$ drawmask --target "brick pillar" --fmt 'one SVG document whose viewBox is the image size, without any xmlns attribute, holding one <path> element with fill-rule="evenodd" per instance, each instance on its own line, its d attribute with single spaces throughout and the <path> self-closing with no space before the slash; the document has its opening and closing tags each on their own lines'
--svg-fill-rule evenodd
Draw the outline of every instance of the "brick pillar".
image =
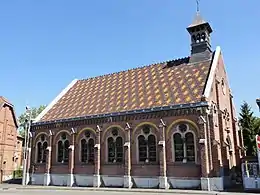
<svg viewBox="0 0 260 195">
<path fill-rule="evenodd" d="M 67 182 L 67 186 L 73 186 L 75 184 L 74 173 L 75 157 L 75 143 L 76 133 L 72 127 L 71 135 L 72 139 L 71 140 L 71 144 L 69 148 L 69 165 L 68 163 L 69 169 L 69 173 Z"/>
<path fill-rule="evenodd" d="M 100 174 L 100 145 L 101 139 L 100 141 L 101 137 L 101 129 L 99 125 L 97 125 L 96 134 L 95 152 L 95 163 L 94 178 L 93 183 L 94 187 L 100 187 L 101 183 Z"/>
<path fill-rule="evenodd" d="M 165 127 L 166 127 L 165 123 L 164 123 L 161 118 L 161 121 L 159 125 L 160 135 L 160 139 L 158 144 L 159 146 L 159 157 L 160 171 L 159 184 L 159 188 L 163 189 L 167 189 L 169 188 L 169 184 L 168 183 L 166 171 L 167 171 L 166 153 L 165 138 Z"/>
<path fill-rule="evenodd" d="M 124 178 L 124 187 L 127 188 L 131 188 L 133 184 L 132 182 L 131 175 L 131 128 L 129 124 L 127 122 L 125 130 L 126 132 L 126 138 L 124 146 Z"/>
<path fill-rule="evenodd" d="M 200 147 L 200 154 L 201 160 L 200 158 L 201 166 L 201 189 L 210 191 L 210 181 L 208 175 L 209 177 L 209 161 L 208 156 L 209 156 L 208 152 L 208 148 L 207 129 L 207 116 L 205 115 L 201 115 L 198 120 L 199 128 L 199 133 L 200 137 L 199 141 Z"/>
<path fill-rule="evenodd" d="M 49 186 L 51 184 L 51 180 L 50 176 L 51 172 L 52 156 L 52 149 L 53 139 L 53 135 L 51 131 L 50 130 L 49 137 L 49 144 L 47 148 L 46 161 L 46 167 L 44 179 L 44 184 L 45 186 Z"/>
</svg>

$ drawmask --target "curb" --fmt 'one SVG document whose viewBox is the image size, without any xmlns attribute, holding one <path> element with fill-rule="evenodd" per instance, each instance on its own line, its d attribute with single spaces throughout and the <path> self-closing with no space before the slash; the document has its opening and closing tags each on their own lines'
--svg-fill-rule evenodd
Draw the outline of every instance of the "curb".
<svg viewBox="0 0 260 195">
<path fill-rule="evenodd" d="M 66 191 L 74 191 L 72 190 L 79 191 L 87 191 L 106 192 L 129 192 L 148 193 L 154 193 L 173 194 L 187 194 L 206 195 L 217 195 L 221 193 L 219 192 L 211 191 L 207 191 L 179 190 L 172 189 L 168 190 L 150 189 L 136 189 L 116 188 L 94 188 L 74 187 L 54 187 L 48 186 L 50 187 L 6 187 L 0 188 L 2 191 L 13 190 L 38 190 L 47 191 L 51 190 Z"/>
</svg>

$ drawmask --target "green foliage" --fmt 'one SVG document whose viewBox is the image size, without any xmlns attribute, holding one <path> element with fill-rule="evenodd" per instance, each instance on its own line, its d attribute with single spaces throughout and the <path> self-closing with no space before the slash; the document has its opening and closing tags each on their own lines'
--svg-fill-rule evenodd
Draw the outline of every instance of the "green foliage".
<svg viewBox="0 0 260 195">
<path fill-rule="evenodd" d="M 17 169 L 19 170 L 15 170 L 13 173 L 13 178 L 22 178 L 23 174 L 23 170 L 21 169 Z"/>
<path fill-rule="evenodd" d="M 18 118 L 19 126 L 18 130 L 20 135 L 23 137 L 25 136 L 25 125 L 24 125 L 27 118 L 27 120 L 29 119 L 28 114 L 29 113 L 24 112 L 26 113 L 21 114 Z M 41 107 L 35 108 L 36 107 L 31 108 L 32 112 L 31 118 L 34 119 L 47 107 L 44 105 L 39 106 Z"/>
<path fill-rule="evenodd" d="M 254 116 L 253 115 L 253 111 L 252 113 L 251 108 L 246 101 L 241 106 L 240 113 L 240 117 L 239 121 L 241 125 L 241 127 L 243 134 L 244 145 L 246 149 L 246 152 L 247 156 L 256 156 L 256 147 L 255 136 L 260 133 L 260 119 Z"/>
</svg>

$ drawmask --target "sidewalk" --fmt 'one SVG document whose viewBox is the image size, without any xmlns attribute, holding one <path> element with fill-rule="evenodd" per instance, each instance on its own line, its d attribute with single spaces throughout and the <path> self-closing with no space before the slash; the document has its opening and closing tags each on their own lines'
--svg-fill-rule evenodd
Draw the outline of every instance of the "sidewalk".
<svg viewBox="0 0 260 195">
<path fill-rule="evenodd" d="M 83 187 L 76 187 L 56 186 L 43 186 L 29 185 L 25 186 L 14 184 L 0 184 L 0 191 L 3 190 L 34 190 L 38 191 L 51 190 L 64 190 L 68 191 L 72 190 L 81 191 L 98 191 L 103 192 L 107 191 L 114 192 L 127 192 L 154 193 L 173 194 L 188 194 L 207 195 L 216 195 L 220 193 L 218 192 L 210 191 L 190 190 L 182 190 L 172 189 L 168 190 L 158 189 L 145 189 L 135 188 L 131 189 L 123 188 L 107 188 L 101 187 L 103 188 Z"/>
<path fill-rule="evenodd" d="M 121 192 L 152 193 L 173 194 L 186 194 L 207 195 L 227 195 L 231 194 L 234 195 L 236 194 L 241 195 L 246 194 L 255 195 L 252 193 L 248 193 L 242 192 L 244 193 L 230 192 L 221 192 L 211 191 L 191 190 L 183 190 L 171 189 L 167 190 L 157 189 L 145 189 L 135 188 L 131 189 L 123 188 L 107 188 L 101 187 L 103 188 L 83 187 L 76 187 L 56 186 L 42 186 L 30 185 L 24 186 L 17 184 L 0 184 L 0 191 L 11 191 L 28 190 L 33 191 L 31 190 L 40 191 L 47 191 L 54 190 L 65 191 L 86 191 L 115 192 Z M 259 195 L 259 193 L 255 193 L 256 195 L 258 194 Z"/>
</svg>

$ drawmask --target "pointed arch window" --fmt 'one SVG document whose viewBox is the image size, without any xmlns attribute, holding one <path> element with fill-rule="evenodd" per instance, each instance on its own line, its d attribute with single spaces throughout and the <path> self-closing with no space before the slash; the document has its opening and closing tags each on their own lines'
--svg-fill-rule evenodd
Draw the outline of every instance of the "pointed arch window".
<svg viewBox="0 0 260 195">
<path fill-rule="evenodd" d="M 94 138 L 92 134 L 88 131 L 86 131 L 83 138 L 82 138 L 80 143 L 81 145 L 81 162 L 86 163 L 92 163 L 93 165 L 94 161 Z"/>
<path fill-rule="evenodd" d="M 47 146 L 48 148 L 47 140 L 47 136 L 45 135 L 41 135 L 38 141 L 37 140 L 36 149 L 37 147 L 36 152 L 37 150 L 36 157 L 37 163 L 46 163 L 47 153 Z"/>
<path fill-rule="evenodd" d="M 156 162 L 157 158 L 157 150 L 156 137 L 151 132 L 150 126 L 146 125 L 142 127 L 142 134 L 139 135 L 137 141 L 138 139 L 138 146 L 139 162 Z"/>
<path fill-rule="evenodd" d="M 173 134 L 173 149 L 174 147 L 173 153 L 174 159 L 172 159 L 176 162 L 184 162 L 182 163 L 191 162 L 196 162 L 196 145 L 194 132 L 191 130 L 189 125 L 185 124 L 179 124 L 177 127 L 177 132 Z"/>
<path fill-rule="evenodd" d="M 58 162 L 63 163 L 68 163 L 69 159 L 69 148 L 70 144 L 68 139 L 68 135 L 66 133 L 62 133 L 60 137 L 57 145 L 58 145 L 57 149 L 58 157 L 57 155 Z"/>
<path fill-rule="evenodd" d="M 107 146 L 108 152 L 107 150 L 108 156 L 108 162 L 113 163 L 117 163 L 115 162 L 122 163 L 123 161 L 123 139 L 120 135 L 119 137 L 118 128 L 113 128 L 110 135 L 107 140 Z"/>
</svg>

